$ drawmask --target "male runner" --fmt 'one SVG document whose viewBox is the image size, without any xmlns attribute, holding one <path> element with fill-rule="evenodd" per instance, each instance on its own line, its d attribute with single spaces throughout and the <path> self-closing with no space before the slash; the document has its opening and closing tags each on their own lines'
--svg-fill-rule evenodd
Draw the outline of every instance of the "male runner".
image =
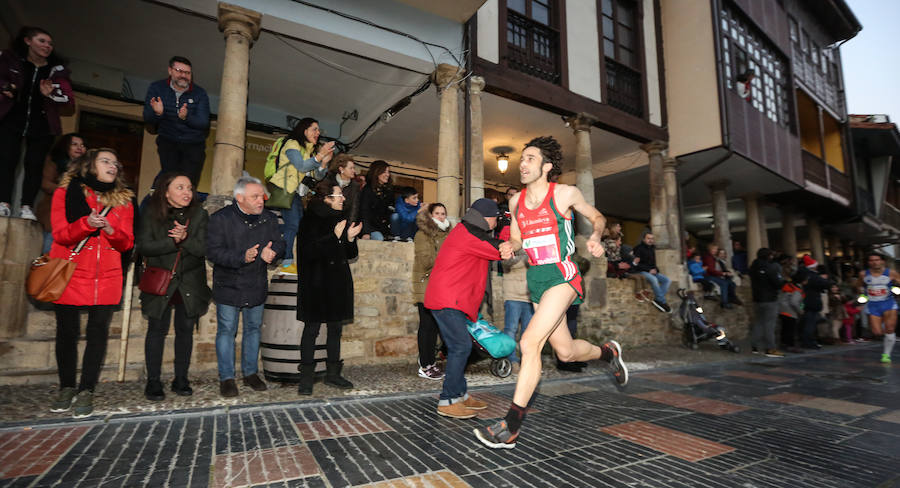
<svg viewBox="0 0 900 488">
<path fill-rule="evenodd" d="M 896 338 L 895 328 L 897 322 L 898 306 L 890 289 L 892 283 L 900 283 L 900 273 L 892 269 L 886 268 L 884 259 L 880 254 L 872 252 L 867 255 L 868 269 L 859 273 L 859 281 L 865 285 L 865 292 L 869 299 L 867 306 L 867 311 L 870 327 L 874 336 L 883 336 L 883 352 L 881 358 L 881 363 L 891 363 L 891 354 Z M 882 333 L 882 323 L 885 327 Z"/>
<path fill-rule="evenodd" d="M 566 312 L 570 305 L 582 303 L 584 295 L 582 278 L 572 258 L 575 248 L 572 209 L 586 217 L 593 225 L 593 232 L 587 242 L 587 249 L 595 258 L 602 255 L 601 235 L 605 225 L 605 218 L 597 209 L 587 203 L 577 187 L 554 183 L 561 172 L 562 153 L 559 143 L 553 137 L 538 137 L 527 143 L 520 159 L 520 179 L 525 188 L 510 200 L 511 224 L 510 248 L 500 248 L 503 259 L 511 258 L 515 250 L 524 248 L 529 258 L 527 278 L 531 301 L 535 303 L 535 312 L 519 343 L 522 354 L 521 365 L 512 404 L 505 418 L 491 426 L 474 429 L 475 435 L 485 445 L 492 448 L 514 448 L 527 406 L 540 379 L 542 366 L 540 353 L 548 339 L 559 360 L 566 362 L 601 359 L 608 362 L 617 382 L 624 386 L 628 380 L 628 372 L 621 358 L 621 346 L 614 340 L 599 347 L 583 340 L 573 340 L 565 324 Z"/>
</svg>

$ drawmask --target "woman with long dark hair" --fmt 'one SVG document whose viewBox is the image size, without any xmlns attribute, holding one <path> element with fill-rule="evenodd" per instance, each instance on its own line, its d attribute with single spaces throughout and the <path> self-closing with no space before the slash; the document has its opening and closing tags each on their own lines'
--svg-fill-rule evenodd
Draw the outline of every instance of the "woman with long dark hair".
<svg viewBox="0 0 900 488">
<path fill-rule="evenodd" d="M 146 398 L 153 401 L 159 401 L 165 398 L 161 375 L 162 355 L 174 308 L 174 378 L 170 389 L 179 396 L 188 396 L 193 393 L 188 380 L 188 372 L 193 344 L 192 337 L 198 318 L 206 313 L 211 299 L 211 291 L 207 283 L 205 261 L 207 228 L 209 216 L 196 199 L 189 174 L 170 172 L 158 176 L 156 188 L 140 218 L 136 243 L 138 250 L 146 259 L 146 265 L 175 271 L 165 295 L 155 295 L 142 292 L 140 296 L 142 312 L 149 319 L 145 343 L 145 358 L 147 371 Z"/>
<path fill-rule="evenodd" d="M 297 274 L 297 267 L 294 263 L 294 242 L 299 230 L 300 223 L 303 217 L 303 198 L 310 192 L 310 188 L 301 182 L 305 175 L 321 181 L 327 173 L 327 166 L 333 155 L 334 141 L 323 144 L 319 143 L 320 130 L 318 121 L 308 117 L 300 120 L 287 137 L 281 149 L 275 174 L 268 180 L 274 182 L 284 181 L 282 172 L 297 173 L 292 177 L 288 176 L 288 180 L 300 182 L 295 188 L 284 188 L 294 192 L 291 208 L 280 211 L 284 222 L 281 228 L 287 247 L 280 271 L 284 274 Z"/>
<path fill-rule="evenodd" d="M 24 178 L 20 200 L 19 217 L 36 221 L 32 206 L 40 188 L 43 164 L 55 136 L 61 133 L 60 112 L 61 108 L 71 108 L 74 104 L 69 72 L 63 65 L 62 61 L 54 52 L 53 40 L 48 32 L 38 27 L 23 27 L 13 42 L 11 49 L 0 52 L 0 169 L 0 217 L 9 217 L 12 213 L 12 194 L 23 138 L 25 143 Z"/>
<path fill-rule="evenodd" d="M 392 206 L 394 202 L 394 194 L 389 164 L 382 160 L 375 160 L 370 166 L 366 176 L 366 185 L 361 192 L 360 201 L 360 214 L 363 226 L 362 233 L 362 239 L 383 240 L 390 235 L 390 218 L 393 211 Z"/>
<path fill-rule="evenodd" d="M 84 139 L 80 134 L 70 133 L 60 137 L 51 150 L 44 164 L 41 185 L 41 189 L 44 193 L 35 210 L 38 221 L 44 228 L 44 245 L 42 253 L 49 252 L 52 241 L 52 230 L 50 218 L 52 195 L 58 186 L 60 177 L 67 171 L 70 163 L 85 154 L 86 150 Z"/>
<path fill-rule="evenodd" d="M 342 329 L 344 325 L 353 321 L 354 313 L 353 280 L 348 261 L 359 255 L 356 240 L 363 226 L 359 223 L 349 223 L 343 213 L 344 196 L 340 187 L 327 180 L 319 183 L 308 206 L 308 212 L 302 223 L 303 238 L 298 243 L 300 266 L 297 319 L 305 323 L 301 339 L 301 375 L 298 394 L 311 396 L 315 377 L 315 345 L 322 323 L 327 324 L 327 350 L 325 383 L 343 389 L 353 388 L 353 384 L 342 376 L 341 343 Z"/>
<path fill-rule="evenodd" d="M 110 321 L 114 310 L 121 301 L 123 289 L 122 254 L 133 247 L 134 194 L 126 185 L 116 151 L 108 148 L 89 150 L 84 156 L 72 163 L 53 196 L 51 216 L 53 235 L 50 257 L 68 259 L 81 241 L 86 239 L 86 243 L 77 255 L 71 258 L 77 266 L 61 297 L 54 302 L 57 326 L 56 339 L 56 356 L 61 389 L 50 411 L 62 412 L 73 408 L 73 416 L 80 419 L 93 413 L 93 396 L 105 355 Z M 87 310 L 86 345 L 84 350 L 80 384 L 75 385 L 80 331 L 80 313 Z"/>
</svg>

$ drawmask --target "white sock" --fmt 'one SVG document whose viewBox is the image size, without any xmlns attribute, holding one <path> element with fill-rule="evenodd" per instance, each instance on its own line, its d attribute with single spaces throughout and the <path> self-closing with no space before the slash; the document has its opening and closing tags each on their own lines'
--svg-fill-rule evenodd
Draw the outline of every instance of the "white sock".
<svg viewBox="0 0 900 488">
<path fill-rule="evenodd" d="M 883 345 L 883 353 L 890 356 L 893 348 L 896 341 L 896 333 L 884 334 Z"/>
</svg>

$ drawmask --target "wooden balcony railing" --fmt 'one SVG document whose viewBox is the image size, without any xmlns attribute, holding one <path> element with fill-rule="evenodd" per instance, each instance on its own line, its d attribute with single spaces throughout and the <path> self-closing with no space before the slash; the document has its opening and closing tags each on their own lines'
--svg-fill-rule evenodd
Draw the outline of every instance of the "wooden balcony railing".
<svg viewBox="0 0 900 488">
<path fill-rule="evenodd" d="M 605 61 L 608 104 L 613 107 L 638 117 L 643 117 L 642 88 L 642 78 L 641 73 L 634 70 L 627 66 L 607 57 Z"/>
<path fill-rule="evenodd" d="M 831 191 L 835 194 L 852 201 L 852 188 L 849 177 L 828 164 L 823 160 L 809 152 L 802 150 L 802 157 L 804 176 L 806 180 Z"/>
<path fill-rule="evenodd" d="M 507 10 L 507 61 L 508 67 L 558 85 L 561 81 L 559 32 L 548 26 L 534 21 L 511 10 Z"/>
</svg>

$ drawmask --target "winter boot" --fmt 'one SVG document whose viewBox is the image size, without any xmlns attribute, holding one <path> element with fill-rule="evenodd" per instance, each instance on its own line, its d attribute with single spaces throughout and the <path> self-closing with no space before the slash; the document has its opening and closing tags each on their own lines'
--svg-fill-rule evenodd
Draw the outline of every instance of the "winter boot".
<svg viewBox="0 0 900 488">
<path fill-rule="evenodd" d="M 335 362 L 327 362 L 326 365 L 327 368 L 325 380 L 325 384 L 344 389 L 349 389 L 353 388 L 353 384 L 345 378 L 341 376 L 341 373 L 343 365 L 343 360 Z"/>
<path fill-rule="evenodd" d="M 298 394 L 306 396 L 312 395 L 313 391 L 313 387 L 315 380 L 315 363 L 309 364 L 300 364 L 300 379 L 298 387 Z"/>
</svg>

